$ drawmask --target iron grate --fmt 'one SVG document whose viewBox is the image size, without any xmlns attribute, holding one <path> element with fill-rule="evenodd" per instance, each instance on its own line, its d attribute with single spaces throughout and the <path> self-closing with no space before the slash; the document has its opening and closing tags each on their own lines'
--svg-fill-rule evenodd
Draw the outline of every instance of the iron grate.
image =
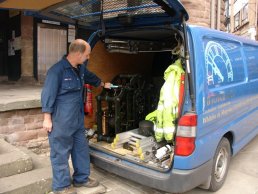
<svg viewBox="0 0 258 194">
<path fill-rule="evenodd" d="M 151 0 L 103 0 L 103 18 L 106 19 L 113 18 L 123 14 L 134 15 L 154 14 L 157 13 L 164 13 L 164 11 L 155 3 Z M 50 12 L 57 16 L 63 16 L 78 20 L 82 22 L 90 22 L 99 21 L 101 13 L 101 0 L 80 0 L 82 1 L 77 1 L 60 7 L 53 11 Z"/>
</svg>

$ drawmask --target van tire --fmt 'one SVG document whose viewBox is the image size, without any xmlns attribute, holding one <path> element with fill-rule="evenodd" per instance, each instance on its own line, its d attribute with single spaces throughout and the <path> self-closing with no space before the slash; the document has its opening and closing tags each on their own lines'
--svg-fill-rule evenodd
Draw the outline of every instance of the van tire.
<svg viewBox="0 0 258 194">
<path fill-rule="evenodd" d="M 231 160 L 231 149 L 229 141 L 227 138 L 223 137 L 220 142 L 216 150 L 213 161 L 213 166 L 212 170 L 211 179 L 209 190 L 213 192 L 217 191 L 218 190 L 222 187 L 224 183 L 228 172 L 230 160 Z"/>
</svg>

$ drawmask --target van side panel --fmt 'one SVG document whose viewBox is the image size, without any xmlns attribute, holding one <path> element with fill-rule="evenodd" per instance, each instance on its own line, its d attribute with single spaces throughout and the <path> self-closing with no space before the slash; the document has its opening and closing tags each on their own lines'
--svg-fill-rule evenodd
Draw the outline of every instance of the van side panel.
<svg viewBox="0 0 258 194">
<path fill-rule="evenodd" d="M 248 119 L 246 123 L 242 124 L 245 126 L 241 129 L 238 129 L 235 134 L 236 140 L 235 138 L 235 142 L 233 145 L 234 154 L 236 153 L 254 137 L 257 133 L 258 128 L 257 115 L 258 115 L 257 104 L 258 79 L 258 45 L 256 44 L 243 42 L 242 47 L 242 51 L 244 55 L 246 68 L 248 76 L 248 83 L 246 86 L 247 91 L 248 89 L 248 94 L 251 94 L 244 100 L 249 103 L 247 107 L 250 113 L 250 115 L 248 115 Z M 251 126 L 252 127 L 256 130 L 250 130 Z"/>
<path fill-rule="evenodd" d="M 189 169 L 197 167 L 213 158 L 215 151 L 220 140 L 226 133 L 230 133 L 233 137 L 232 146 L 234 154 L 250 141 L 258 132 L 258 122 L 255 121 L 258 116 L 258 46 L 253 42 L 225 33 L 198 27 L 190 26 L 187 34 L 191 35 L 192 43 L 190 46 L 191 52 L 190 59 L 192 63 L 192 68 L 195 72 L 196 108 L 196 112 L 198 116 L 198 121 L 196 141 L 196 148 L 193 154 L 187 158 L 175 156 L 174 168 L 183 169 Z"/>
</svg>

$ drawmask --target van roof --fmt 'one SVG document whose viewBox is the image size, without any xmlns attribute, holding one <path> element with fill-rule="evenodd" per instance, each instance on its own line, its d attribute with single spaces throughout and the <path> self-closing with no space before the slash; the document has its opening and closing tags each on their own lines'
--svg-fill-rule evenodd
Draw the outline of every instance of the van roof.
<svg viewBox="0 0 258 194">
<path fill-rule="evenodd" d="M 219 38 L 225 38 L 225 35 L 228 40 L 236 41 L 240 42 L 244 44 L 251 44 L 255 46 L 258 46 L 258 41 L 253 40 L 249 38 L 237 35 L 230 33 L 225 32 L 213 29 L 205 27 L 193 25 L 191 24 L 192 25 L 188 25 L 189 30 L 190 28 L 191 33 L 198 37 L 206 35 L 204 36 L 208 37 L 211 36 Z"/>
</svg>

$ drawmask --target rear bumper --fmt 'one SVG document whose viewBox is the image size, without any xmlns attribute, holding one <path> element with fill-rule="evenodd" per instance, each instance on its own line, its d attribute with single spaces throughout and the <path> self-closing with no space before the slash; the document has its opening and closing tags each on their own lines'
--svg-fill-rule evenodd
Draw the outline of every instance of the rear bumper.
<svg viewBox="0 0 258 194">
<path fill-rule="evenodd" d="M 91 162 L 97 166 L 112 173 L 150 187 L 160 190 L 168 192 L 177 193 L 185 192 L 190 190 L 200 185 L 206 181 L 209 177 L 211 173 L 212 167 L 212 159 L 206 163 L 195 169 L 189 170 L 180 170 L 174 169 L 168 172 L 160 172 L 150 169 L 122 160 L 116 158 L 98 151 L 93 151 L 95 152 L 91 152 Z"/>
</svg>

